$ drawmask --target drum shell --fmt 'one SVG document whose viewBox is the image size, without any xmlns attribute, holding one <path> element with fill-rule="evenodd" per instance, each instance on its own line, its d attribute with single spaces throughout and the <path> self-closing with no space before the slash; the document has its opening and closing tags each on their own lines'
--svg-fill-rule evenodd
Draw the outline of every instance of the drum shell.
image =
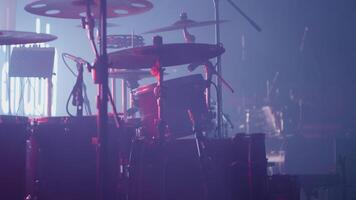
<svg viewBox="0 0 356 200">
<path fill-rule="evenodd" d="M 2 161 L 0 167 L 0 199 L 19 200 L 23 200 L 25 196 L 25 179 L 26 169 L 26 140 L 28 136 L 27 125 L 28 127 L 28 120 L 26 117 L 4 116 L 0 116 L 0 160 Z"/>
<path fill-rule="evenodd" d="M 96 117 L 90 117 L 74 118 L 68 117 L 52 117 L 46 118 L 35 119 L 32 126 L 31 145 L 30 153 L 32 166 L 33 188 L 33 193 L 41 199 L 56 200 L 69 199 L 80 199 L 95 200 L 97 196 L 96 193 L 97 161 L 96 156 L 97 152 L 96 150 L 97 138 Z M 120 137 L 124 136 L 125 128 L 116 128 L 114 124 L 109 123 L 108 130 L 108 145 L 109 151 L 107 167 L 110 177 L 108 181 L 108 185 L 110 192 L 110 199 L 117 199 L 120 162 L 121 157 L 119 143 Z"/>
<path fill-rule="evenodd" d="M 204 93 L 205 89 L 205 82 L 201 75 L 193 75 L 170 80 L 164 82 L 163 90 L 163 118 L 168 127 L 169 132 L 171 137 L 176 138 L 186 136 L 192 134 L 192 122 L 189 117 L 188 110 L 190 110 L 194 115 L 196 122 L 194 123 L 206 123 L 208 114 L 208 111 L 206 106 Z M 152 84 L 150 85 L 142 86 L 136 90 L 134 96 L 136 104 L 138 107 L 141 115 L 143 128 L 149 138 L 156 138 L 158 135 L 156 123 L 157 119 L 157 99 L 154 91 L 157 84 Z"/>
</svg>

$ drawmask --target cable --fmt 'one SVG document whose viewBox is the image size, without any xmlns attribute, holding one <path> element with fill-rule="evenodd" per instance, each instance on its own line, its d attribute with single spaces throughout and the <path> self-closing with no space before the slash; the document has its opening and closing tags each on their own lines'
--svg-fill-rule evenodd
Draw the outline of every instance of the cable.
<svg viewBox="0 0 356 200">
<path fill-rule="evenodd" d="M 25 84 L 24 84 L 22 79 L 20 79 L 20 83 L 21 87 L 20 85 L 21 89 L 20 94 L 19 103 L 16 113 L 16 115 L 18 115 L 20 110 L 21 105 L 24 104 L 24 90 Z"/>
<path fill-rule="evenodd" d="M 66 110 L 67 114 L 71 117 L 75 116 L 71 114 L 69 110 L 69 103 L 71 99 L 73 96 L 74 91 L 75 87 L 74 87 L 70 93 L 70 94 L 67 100 L 66 105 Z"/>
</svg>

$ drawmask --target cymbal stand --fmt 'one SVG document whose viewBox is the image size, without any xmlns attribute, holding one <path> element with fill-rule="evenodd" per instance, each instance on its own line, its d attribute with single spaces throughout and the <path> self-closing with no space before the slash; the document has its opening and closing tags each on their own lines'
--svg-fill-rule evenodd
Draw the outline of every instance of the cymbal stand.
<svg viewBox="0 0 356 200">
<path fill-rule="evenodd" d="M 155 89 L 154 90 L 155 95 L 157 99 L 157 125 L 159 136 L 159 140 L 161 144 L 164 142 L 165 135 L 166 131 L 166 125 L 164 119 L 164 90 L 164 73 L 165 69 L 161 66 L 160 59 L 158 58 L 155 64 L 152 68 L 151 71 L 154 76 L 156 76 L 157 81 L 157 85 Z M 155 36 L 153 40 L 153 43 L 155 47 L 159 48 L 163 44 L 163 40 L 161 36 Z"/>
<path fill-rule="evenodd" d="M 222 127 L 223 115 L 222 117 L 223 111 L 223 104 L 222 99 L 223 101 L 222 90 L 222 79 L 217 78 L 217 108 L 217 120 L 218 132 L 217 136 L 220 138 L 224 137 L 223 136 L 222 131 Z M 244 13 L 232 0 L 227 0 L 235 10 L 241 14 L 259 33 L 262 29 L 256 24 L 258 23 L 255 22 Z M 221 34 L 220 23 L 215 23 L 215 37 L 217 45 L 221 45 Z M 219 4 L 220 0 L 213 0 L 214 5 L 215 19 L 218 22 L 220 21 L 220 8 Z M 222 69 L 221 60 L 222 62 L 221 56 L 218 56 L 217 59 L 216 70 L 219 75 L 222 75 Z"/>
<path fill-rule="evenodd" d="M 165 200 L 166 184 L 166 170 L 167 156 L 165 151 L 165 141 L 167 126 L 165 121 L 164 110 L 165 104 L 164 100 L 165 96 L 164 75 L 165 70 L 161 65 L 159 56 L 155 64 L 151 69 L 151 73 L 156 77 L 157 81 L 157 85 L 154 90 L 155 95 L 157 100 L 157 128 L 159 135 L 158 141 L 160 150 L 159 155 L 160 153 L 160 164 L 161 170 L 160 177 L 160 184 L 159 188 L 160 194 L 160 200 Z M 153 44 L 158 50 L 162 46 L 163 40 L 161 36 L 155 36 L 153 39 Z"/>
<path fill-rule="evenodd" d="M 223 84 L 228 87 L 231 92 L 234 93 L 233 89 L 227 81 L 225 81 L 221 75 L 215 69 L 213 64 L 209 61 L 208 61 L 204 63 L 192 63 L 191 65 L 192 69 L 191 70 L 189 65 L 188 68 L 189 71 L 193 71 L 195 67 L 201 64 L 205 65 L 205 79 L 207 83 L 205 94 L 206 106 L 209 112 L 209 116 L 212 120 L 213 118 L 211 103 L 211 88 L 210 88 L 212 81 L 212 77 L 214 74 L 217 75 L 217 79 L 223 83 L 221 84 Z M 188 32 L 186 26 L 183 30 L 183 35 L 186 43 L 195 43 L 196 39 L 196 37 Z M 187 19 L 187 15 L 184 11 L 180 16 L 181 20 L 185 20 Z M 221 118 L 222 121 L 224 117 L 222 112 L 221 114 L 222 120 Z M 221 136 L 223 132 L 221 127 L 220 128 Z M 217 125 L 218 130 L 222 125 L 221 121 L 221 126 Z M 219 90 L 217 86 L 217 94 Z"/>
<path fill-rule="evenodd" d="M 122 102 L 123 116 L 125 122 L 127 119 L 127 109 L 128 105 L 127 100 L 128 96 L 127 95 L 127 87 L 128 87 L 126 82 L 123 78 L 123 80 L 121 80 L 122 84 L 122 88 L 121 92 L 122 96 Z"/>
<path fill-rule="evenodd" d="M 216 92 L 217 100 L 217 137 L 219 138 L 223 138 L 222 127 L 222 115 L 223 111 L 222 92 L 222 80 L 217 78 L 216 83 L 217 81 L 217 94 Z M 219 22 L 220 20 L 219 0 L 212 0 L 214 1 L 215 15 L 215 21 Z M 216 44 L 219 45 L 221 44 L 220 33 L 220 23 L 216 23 L 215 26 L 215 32 L 216 40 Z M 221 57 L 220 55 L 219 55 L 216 60 L 216 70 L 218 74 L 222 74 Z"/>
</svg>

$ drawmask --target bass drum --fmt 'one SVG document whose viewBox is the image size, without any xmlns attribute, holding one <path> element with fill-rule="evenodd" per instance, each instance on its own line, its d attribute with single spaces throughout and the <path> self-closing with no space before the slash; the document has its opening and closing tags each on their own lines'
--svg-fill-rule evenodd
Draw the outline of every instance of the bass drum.
<svg viewBox="0 0 356 200">
<path fill-rule="evenodd" d="M 77 199 L 96 200 L 96 145 L 97 141 L 96 132 L 96 117 L 58 117 L 40 118 L 32 120 L 32 133 L 30 141 L 29 154 L 28 162 L 31 163 L 31 167 L 32 171 L 28 177 L 32 183 L 32 192 L 31 196 L 35 196 L 40 199 L 53 200 L 73 200 Z M 117 128 L 114 123 L 109 123 L 109 164 L 108 162 L 110 177 L 108 186 L 110 191 L 110 200 L 116 200 L 122 192 L 119 190 L 121 173 L 119 169 L 124 165 L 129 151 L 131 138 L 135 133 L 133 128 L 128 128 L 124 126 Z"/>
<path fill-rule="evenodd" d="M 168 132 L 170 137 L 175 138 L 183 137 L 192 134 L 192 123 L 189 117 L 188 110 L 190 110 L 193 114 L 197 123 L 206 123 L 208 119 L 208 112 L 205 101 L 204 91 L 206 87 L 205 81 L 201 75 L 198 74 L 189 76 L 173 79 L 164 82 L 164 92 L 163 96 L 164 104 L 164 117 L 165 121 L 168 126 Z M 156 125 L 157 117 L 157 102 L 154 90 L 155 90 L 156 84 L 149 85 L 143 86 L 136 90 L 134 95 L 135 103 L 139 110 L 142 120 L 143 129 L 146 137 L 151 138 L 156 138 L 159 136 Z"/>
</svg>

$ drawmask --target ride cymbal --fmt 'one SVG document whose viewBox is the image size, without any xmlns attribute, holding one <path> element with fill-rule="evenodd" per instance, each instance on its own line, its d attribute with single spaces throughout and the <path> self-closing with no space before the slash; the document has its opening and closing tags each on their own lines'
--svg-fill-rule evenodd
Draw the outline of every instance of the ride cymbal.
<svg viewBox="0 0 356 200">
<path fill-rule="evenodd" d="M 202 62 L 220 55 L 226 51 L 222 46 L 208 44 L 190 43 L 176 43 L 174 44 L 164 44 L 156 46 L 156 45 L 133 48 L 114 52 L 108 54 L 110 68 L 127 69 L 139 69 L 150 68 L 159 62 L 161 66 L 166 67 L 185 64 L 196 62 Z"/>
</svg>

